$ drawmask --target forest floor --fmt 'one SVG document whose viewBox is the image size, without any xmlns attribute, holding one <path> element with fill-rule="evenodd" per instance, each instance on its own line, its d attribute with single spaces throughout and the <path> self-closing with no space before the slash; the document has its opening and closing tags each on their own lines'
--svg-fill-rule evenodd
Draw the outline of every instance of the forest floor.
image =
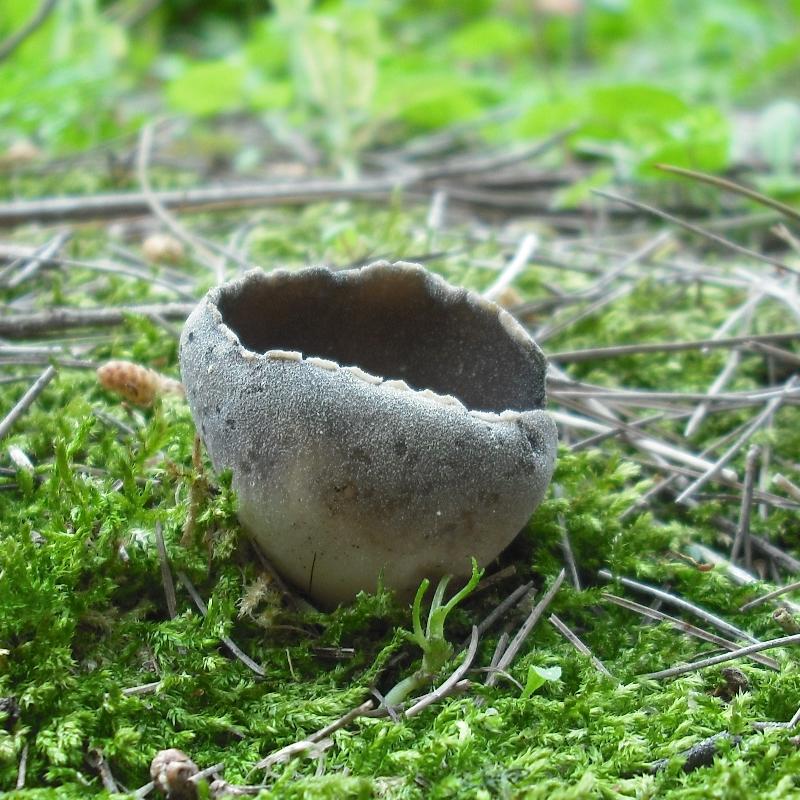
<svg viewBox="0 0 800 800">
<path fill-rule="evenodd" d="M 461 2 L 310 0 L 180 0 L 0 0 L 0 794 L 15 799 L 157 796 L 150 765 L 178 797 L 368 798 L 800 798 L 800 383 L 800 170 L 800 105 L 788 94 L 798 83 L 798 0 Z M 550 490 L 528 525 L 443 621 L 453 655 L 404 704 L 388 708 L 384 696 L 420 668 L 422 652 L 407 633 L 424 613 L 379 588 L 327 613 L 283 586 L 240 530 L 230 479 L 212 471 L 185 400 L 175 391 L 182 323 L 208 290 L 250 268 L 357 267 L 382 259 L 412 261 L 505 307 L 536 340 L 549 358 L 547 408 L 559 426 L 559 455 Z M 110 360 L 129 362 L 122 382 L 97 369 Z"/>
<path fill-rule="evenodd" d="M 0 472 L 0 786 L 17 798 L 148 794 L 152 758 L 166 748 L 180 748 L 202 771 L 198 796 L 238 791 L 270 797 L 784 798 L 798 794 L 800 675 L 792 646 L 800 643 L 792 593 L 765 595 L 798 579 L 800 482 L 797 367 L 800 307 L 795 211 L 678 175 L 653 198 L 639 184 L 620 187 L 624 200 L 588 194 L 567 209 L 554 210 L 553 197 L 581 179 L 581 162 L 554 171 L 540 161 L 564 143 L 561 136 L 499 152 L 480 147 L 465 128 L 420 138 L 402 149 L 376 152 L 356 183 L 319 174 L 298 148 L 276 140 L 257 180 L 233 182 L 213 159 L 188 158 L 179 132 L 163 124 L 117 144 L 114 159 L 102 148 L 71 159 L 16 169 L 12 178 L 30 200 L 0 204 L 3 312 L 0 318 L 0 409 L 27 400 L 1 423 L 5 464 Z M 294 269 L 314 262 L 345 269 L 383 259 L 412 261 L 505 305 L 544 348 L 550 361 L 548 406 L 559 426 L 560 452 L 551 490 L 527 527 L 446 622 L 456 655 L 429 686 L 440 686 L 462 663 L 461 680 L 412 715 L 380 705 L 383 693 L 418 666 L 420 651 L 398 632 L 411 626 L 411 609 L 382 590 L 325 614 L 282 592 L 239 531 L 234 494 L 194 449 L 194 423 L 181 396 L 165 395 L 143 408 L 101 387 L 94 371 L 109 359 L 127 360 L 175 379 L 181 323 L 206 290 L 254 265 Z M 86 191 L 86 176 L 123 170 L 137 188 L 114 194 Z M 537 622 L 503 670 L 490 669 L 525 621 Z M 57 183 L 58 199 L 35 200 Z M 472 625 L 480 634 L 466 655 Z M 193 185 L 186 195 L 161 189 Z"/>
</svg>

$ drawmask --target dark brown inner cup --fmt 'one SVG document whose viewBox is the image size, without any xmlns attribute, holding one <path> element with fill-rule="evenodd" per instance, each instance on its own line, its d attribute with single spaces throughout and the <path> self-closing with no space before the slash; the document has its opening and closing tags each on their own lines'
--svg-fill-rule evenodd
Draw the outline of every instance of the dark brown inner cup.
<svg viewBox="0 0 800 800">
<path fill-rule="evenodd" d="M 257 273 L 243 282 L 221 289 L 217 305 L 224 321 L 247 349 L 262 354 L 270 349 L 297 350 L 304 355 L 330 359 L 342 366 L 354 366 L 387 379 L 402 379 L 415 389 L 427 389 L 456 397 L 469 409 L 496 412 L 542 408 L 545 400 L 545 359 L 532 342 L 515 339 L 503 327 L 496 311 L 481 306 L 464 290 L 442 291 L 442 287 L 423 278 L 419 271 L 373 268 L 355 275 L 315 269 L 289 275 L 273 276 Z"/>
</svg>

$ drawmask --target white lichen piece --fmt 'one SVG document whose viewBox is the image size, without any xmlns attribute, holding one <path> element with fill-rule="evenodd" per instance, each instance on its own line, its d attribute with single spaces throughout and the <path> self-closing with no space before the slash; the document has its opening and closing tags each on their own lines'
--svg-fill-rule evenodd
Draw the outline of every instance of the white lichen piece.
<svg viewBox="0 0 800 800">
<path fill-rule="evenodd" d="M 267 358 L 271 358 L 276 360 L 297 361 L 302 361 L 302 355 L 299 351 L 275 349 L 267 350 L 265 354 Z"/>
<path fill-rule="evenodd" d="M 501 416 L 492 412 L 474 411 L 468 412 L 474 417 L 483 421 L 491 423 L 496 423 L 501 421 Z"/>
<path fill-rule="evenodd" d="M 342 369 L 355 377 L 372 385 L 378 385 L 383 383 L 383 378 L 379 376 L 369 373 L 356 366 L 349 366 Z"/>
<path fill-rule="evenodd" d="M 403 380 L 399 379 L 386 380 L 383 385 L 388 388 L 393 389 L 399 391 L 410 391 L 411 389 L 407 383 Z"/>
<path fill-rule="evenodd" d="M 315 366 L 328 371 L 336 371 L 340 366 L 334 361 L 327 359 L 316 357 L 307 357 L 306 362 L 311 365 Z"/>
</svg>

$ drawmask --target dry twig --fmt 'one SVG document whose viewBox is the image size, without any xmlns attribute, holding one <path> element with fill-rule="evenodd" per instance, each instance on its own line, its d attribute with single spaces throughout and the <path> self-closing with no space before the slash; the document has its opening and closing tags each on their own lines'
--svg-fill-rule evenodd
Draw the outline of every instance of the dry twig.
<svg viewBox="0 0 800 800">
<path fill-rule="evenodd" d="M 684 229 L 701 236 L 737 253 L 771 265 L 794 274 L 800 274 L 800 272 L 781 261 L 754 250 L 749 249 L 697 225 L 688 222 L 650 205 L 614 194 L 596 189 L 594 193 L 607 199 L 619 202 L 630 207 L 661 218 Z"/>
<path fill-rule="evenodd" d="M 27 410 L 55 376 L 57 371 L 53 366 L 49 366 L 25 393 L 17 403 L 0 423 L 0 439 L 4 438 L 9 432 L 12 427 Z"/>
<path fill-rule="evenodd" d="M 784 594 L 800 589 L 800 581 L 794 581 L 794 582 L 778 588 L 754 599 L 742 605 L 739 609 L 740 612 L 748 611 L 767 602 L 779 597 Z"/>
<path fill-rule="evenodd" d="M 549 360 L 564 363 L 574 363 L 639 354 L 666 352 L 678 352 L 701 349 L 723 349 L 741 345 L 748 346 L 753 343 L 780 343 L 800 340 L 800 330 L 791 332 L 740 336 L 689 341 L 644 343 L 627 345 L 618 345 L 552 353 L 548 354 Z"/>
<path fill-rule="evenodd" d="M 0 61 L 7 59 L 22 43 L 44 24 L 49 16 L 57 5 L 58 0 L 42 0 L 38 8 L 31 18 L 17 31 L 4 40 L 0 45 Z"/>
<path fill-rule="evenodd" d="M 482 293 L 486 299 L 495 300 L 505 291 L 525 268 L 539 243 L 539 237 L 532 233 L 523 237 L 513 258 L 502 271 L 496 280 Z"/>
<path fill-rule="evenodd" d="M 738 639 L 742 639 L 756 644 L 760 641 L 746 632 L 706 610 L 684 599 L 653 586 L 624 577 L 616 576 L 604 569 L 598 572 L 599 576 L 607 580 L 617 580 L 624 586 L 657 598 L 668 604 L 689 612 L 704 620 L 720 630 Z"/>
<path fill-rule="evenodd" d="M 738 649 L 738 645 L 732 641 L 708 632 L 703 629 L 653 608 L 638 603 L 634 601 L 604 592 L 601 597 L 621 607 L 642 615 L 655 621 L 665 622 L 680 631 L 699 639 L 731 651 Z M 773 659 L 759 654 L 755 654 L 750 657 L 755 661 L 774 670 L 779 670 L 779 664 Z"/>
<path fill-rule="evenodd" d="M 769 401 L 766 406 L 748 425 L 740 436 L 736 440 L 715 463 L 712 467 L 705 472 L 677 496 L 676 503 L 683 503 L 694 493 L 707 482 L 712 479 L 730 462 L 749 439 L 763 427 L 777 410 L 784 400 L 786 395 L 794 386 L 797 379 L 794 375 L 785 385 L 783 391 Z"/>
<path fill-rule="evenodd" d="M 174 584 L 170 567 L 168 554 L 166 549 L 161 522 L 157 521 L 155 525 L 155 536 L 159 558 L 161 572 L 168 612 L 170 619 L 174 619 L 177 615 L 177 603 Z"/>
<path fill-rule="evenodd" d="M 264 669 L 254 661 L 238 647 L 234 641 L 226 635 L 222 634 L 220 639 L 231 653 L 259 677 L 265 677 Z M 178 571 L 177 576 L 180 581 L 191 597 L 198 609 L 204 617 L 207 616 L 208 610 L 206 605 L 193 585 L 186 574 L 182 571 Z"/>
<path fill-rule="evenodd" d="M 752 544 L 750 540 L 750 524 L 752 509 L 753 496 L 758 458 L 760 454 L 760 448 L 756 445 L 750 447 L 746 459 L 746 465 L 744 483 L 741 502 L 739 522 L 731 551 L 730 560 L 733 565 L 738 561 L 740 552 L 744 546 L 746 570 L 752 569 Z"/>
<path fill-rule="evenodd" d="M 122 325 L 128 316 L 162 317 L 168 319 L 185 320 L 194 308 L 195 303 L 162 303 L 88 309 L 82 308 L 55 308 L 45 312 L 24 313 L 0 318 L 0 337 L 15 339 L 57 332 L 74 328 Z"/>
<path fill-rule="evenodd" d="M 496 666 L 498 670 L 506 671 L 518 653 L 525 641 L 560 588 L 565 576 L 565 570 L 562 569 L 551 586 L 534 608 L 500 658 Z M 493 686 L 496 682 L 497 673 L 493 673 L 486 682 L 486 686 Z"/>
<path fill-rule="evenodd" d="M 656 168 L 672 174 L 690 178 L 697 181 L 741 195 L 762 205 L 777 211 L 795 222 L 800 222 L 800 214 L 793 208 L 761 193 L 722 177 L 680 167 L 664 164 L 655 164 Z"/>
<path fill-rule="evenodd" d="M 689 664 L 681 665 L 660 671 L 643 675 L 642 677 L 650 679 L 659 679 L 673 677 L 695 671 L 711 666 L 766 650 L 800 643 L 800 634 L 794 634 L 758 643 L 727 653 L 703 659 Z"/>
<path fill-rule="evenodd" d="M 572 644 L 579 653 L 589 658 L 597 671 L 604 675 L 613 679 L 614 677 L 600 660 L 595 656 L 584 642 L 555 614 L 551 614 L 549 618 L 549 622 Z"/>
<path fill-rule="evenodd" d="M 16 790 L 21 790 L 25 787 L 27 770 L 27 764 L 29 749 L 29 745 L 27 741 L 23 745 L 21 752 L 16 783 L 15 786 Z"/>
</svg>

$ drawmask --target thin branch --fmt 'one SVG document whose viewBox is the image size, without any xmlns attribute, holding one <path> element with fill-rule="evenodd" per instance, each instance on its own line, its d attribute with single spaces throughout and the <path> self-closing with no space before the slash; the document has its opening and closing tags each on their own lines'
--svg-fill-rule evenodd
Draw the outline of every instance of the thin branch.
<svg viewBox="0 0 800 800">
<path fill-rule="evenodd" d="M 728 354 L 725 365 L 716 378 L 709 387 L 707 394 L 711 397 L 718 395 L 727 384 L 738 368 L 742 356 L 738 350 L 732 350 Z M 707 401 L 703 401 L 694 410 L 685 428 L 684 433 L 685 438 L 691 438 L 700 426 L 708 410 L 709 404 Z"/>
<path fill-rule="evenodd" d="M 561 532 L 561 547 L 570 577 L 571 586 L 580 592 L 581 586 L 578 571 L 564 514 L 560 513 L 557 516 L 557 522 Z M 557 483 L 553 487 L 553 493 L 555 498 L 561 499 L 563 496 L 563 487 Z"/>
<path fill-rule="evenodd" d="M 657 672 L 646 674 L 640 677 L 655 680 L 677 676 L 753 654 L 761 651 L 800 643 L 800 634 L 794 634 L 750 645 L 731 652 L 711 657 L 689 664 L 681 665 Z"/>
<path fill-rule="evenodd" d="M 275 752 L 258 763 L 254 769 L 269 769 L 276 764 L 286 761 L 295 756 L 308 752 L 321 754 L 326 749 L 332 745 L 332 741 L 323 739 L 315 742 L 306 739 L 296 741 L 286 746 Z"/>
<path fill-rule="evenodd" d="M 425 167 L 420 170 L 420 179 L 425 180 L 435 180 L 444 178 L 493 173 L 502 168 L 512 166 L 539 156 L 561 143 L 576 130 L 576 126 L 572 125 L 557 132 L 539 142 L 523 145 L 510 151 L 501 151 L 495 154 L 461 157 L 443 161 L 439 160 L 430 166 Z"/>
<path fill-rule="evenodd" d="M 693 614 L 729 635 L 754 643 L 760 641 L 753 636 L 706 610 L 682 598 L 650 585 L 624 577 L 614 575 L 606 569 L 598 571 L 599 576 L 607 580 L 616 580 L 626 587 L 655 597 L 668 604 Z"/>
<path fill-rule="evenodd" d="M 149 164 L 155 123 L 149 122 L 142 127 L 136 161 L 137 179 L 151 211 L 174 236 L 188 245 L 195 253 L 199 260 L 203 261 L 213 271 L 218 270 L 214 253 L 232 261 L 246 268 L 252 265 L 223 246 L 192 233 L 176 219 L 169 212 L 152 188 L 149 176 Z"/>
<path fill-rule="evenodd" d="M 610 401 L 618 405 L 651 407 L 656 408 L 662 405 L 669 409 L 683 408 L 677 403 L 686 402 L 707 402 L 712 406 L 724 406 L 728 408 L 746 407 L 778 397 L 793 400 L 800 400 L 800 387 L 788 391 L 785 385 L 777 388 L 771 386 L 764 389 L 726 392 L 711 397 L 705 392 L 677 392 L 634 389 L 617 389 L 577 383 L 572 387 L 561 387 L 555 380 L 549 394 L 558 401 L 578 400 L 588 398 Z M 624 426 L 628 425 L 614 418 L 615 423 Z"/>
<path fill-rule="evenodd" d="M 0 62 L 6 59 L 29 37 L 44 24 L 47 19 L 58 3 L 58 0 L 42 0 L 41 4 L 32 17 L 16 32 L 12 34 L 0 44 Z"/>
<path fill-rule="evenodd" d="M 124 689 L 121 692 L 123 696 L 135 696 L 149 694 L 156 691 L 161 686 L 161 680 L 156 681 L 141 685 Z"/>
<path fill-rule="evenodd" d="M 157 521 L 155 525 L 155 536 L 159 558 L 161 572 L 168 612 L 170 619 L 174 619 L 177 615 L 177 604 L 174 584 L 171 572 L 168 554 L 166 549 L 161 522 Z"/>
<path fill-rule="evenodd" d="M 732 641 L 716 635 L 694 625 L 655 609 L 625 598 L 604 592 L 601 596 L 616 605 L 639 614 L 655 621 L 665 622 L 679 631 L 727 650 L 732 651 L 738 649 L 738 645 Z M 778 662 L 768 657 L 755 654 L 750 657 L 756 662 L 775 670 L 779 670 Z"/>
<path fill-rule="evenodd" d="M 645 436 L 634 427 L 621 422 L 598 423 L 591 420 L 557 411 L 550 411 L 551 417 L 560 424 L 595 431 L 599 433 L 613 432 L 615 429 L 612 425 L 616 426 L 626 432 L 635 434 L 626 438 L 630 445 L 649 454 L 654 454 L 686 465 L 697 470 L 709 470 L 714 464 L 705 459 L 651 437 Z M 727 480 L 735 481 L 737 477 L 735 472 L 731 470 L 724 470 L 723 475 Z"/>
<path fill-rule="evenodd" d="M 698 562 L 720 567 L 735 585 L 748 586 L 759 582 L 759 578 L 741 567 L 733 564 L 721 554 L 707 546 L 697 543 L 689 543 L 686 548 L 689 557 Z"/>
<path fill-rule="evenodd" d="M 481 579 L 473 591 L 474 596 L 496 586 L 496 585 L 517 574 L 517 568 L 515 564 L 511 564 Z"/>
<path fill-rule="evenodd" d="M 523 237 L 514 256 L 490 287 L 483 292 L 485 299 L 494 300 L 503 293 L 526 267 L 531 257 L 539 244 L 539 237 L 531 232 Z"/>
<path fill-rule="evenodd" d="M 162 303 L 88 309 L 82 308 L 55 308 L 48 311 L 20 314 L 0 318 L 0 337 L 15 339 L 23 338 L 77 328 L 121 325 L 130 316 L 141 316 L 150 317 L 158 315 L 166 319 L 174 319 L 185 320 L 197 304 L 191 303 Z"/>
<path fill-rule="evenodd" d="M 581 654 L 589 658 L 597 671 L 610 678 L 614 679 L 614 677 L 600 660 L 595 656 L 584 642 L 555 614 L 551 614 L 548 620 L 575 648 Z"/>
<path fill-rule="evenodd" d="M 722 349 L 759 342 L 776 343 L 800 340 L 800 331 L 782 333 L 753 335 L 676 342 L 646 343 L 582 349 L 583 350 L 565 351 L 547 354 L 549 360 L 564 363 L 574 363 L 639 354 L 667 352 L 678 352 L 702 349 Z"/>
<path fill-rule="evenodd" d="M 748 611 L 782 595 L 800 589 L 800 581 L 795 581 L 756 598 L 742 605 L 739 609 L 740 612 Z"/>
<path fill-rule="evenodd" d="M 350 199 L 389 198 L 397 189 L 406 185 L 407 178 L 392 176 L 388 178 L 367 179 L 350 182 L 338 180 L 315 180 L 272 183 L 241 184 L 230 186 L 212 186 L 160 191 L 153 194 L 165 208 L 193 212 L 256 206 L 260 207 L 276 205 L 304 205 L 309 203 Z M 37 222 L 45 224 L 61 221 L 81 221 L 111 219 L 144 215 L 150 213 L 148 198 L 143 192 L 121 192 L 78 196 L 49 197 L 31 200 L 16 200 L 0 204 L 0 227 L 10 227 Z"/>
<path fill-rule="evenodd" d="M 489 670 L 495 670 L 507 648 L 510 638 L 508 633 L 504 631 L 499 638 L 489 665 Z"/>
<path fill-rule="evenodd" d="M 155 781 L 150 781 L 137 789 L 132 793 L 132 797 L 136 800 L 140 800 L 148 796 L 155 788 Z"/>
<path fill-rule="evenodd" d="M 750 540 L 750 524 L 752 511 L 753 495 L 760 448 L 754 444 L 747 452 L 744 485 L 741 501 L 739 522 L 731 551 L 730 560 L 732 564 L 736 564 L 743 546 L 745 555 L 745 569 L 752 570 L 752 544 Z"/>
<path fill-rule="evenodd" d="M 13 425 L 17 422 L 56 375 L 56 370 L 53 366 L 49 366 L 25 393 L 1 422 L 0 420 L 0 439 L 4 438 L 9 432 Z"/>
<path fill-rule="evenodd" d="M 32 248 L 29 255 L 20 257 L 0 271 L 0 284 L 9 288 L 16 288 L 24 281 L 34 276 L 43 265 L 51 261 L 71 235 L 70 233 L 62 232 L 40 247 Z"/>
<path fill-rule="evenodd" d="M 695 492 L 712 479 L 734 458 L 739 451 L 749 440 L 771 417 L 780 406 L 785 398 L 786 394 L 794 385 L 796 381 L 796 376 L 792 376 L 785 386 L 783 392 L 772 398 L 766 406 L 748 425 L 744 431 L 716 462 L 698 478 L 678 495 L 675 502 L 684 503 Z"/>
<path fill-rule="evenodd" d="M 751 534 L 751 540 L 754 547 L 756 549 L 764 555 L 778 563 L 787 570 L 796 574 L 800 574 L 800 561 L 772 543 L 761 537 Z M 716 524 L 721 524 L 720 518 L 715 518 Z"/>
<path fill-rule="evenodd" d="M 569 448 L 571 452 L 577 452 L 594 446 L 604 441 L 614 437 L 623 436 L 627 432 L 627 428 L 641 428 L 649 424 L 663 420 L 667 416 L 663 413 L 660 413 L 627 423 L 625 428 L 621 426 L 611 427 L 607 432 L 600 432 L 572 444 Z M 670 419 L 678 419 L 686 414 L 681 413 L 669 416 Z"/>
<path fill-rule="evenodd" d="M 531 590 L 533 583 L 528 582 L 519 586 L 508 596 L 493 609 L 478 625 L 478 634 L 482 635 L 488 630 L 508 611 L 512 608 Z M 464 644 L 465 648 L 469 641 L 468 639 Z"/>
<path fill-rule="evenodd" d="M 263 668 L 254 661 L 238 647 L 234 641 L 226 635 L 221 634 L 220 639 L 232 654 L 252 671 L 261 677 L 266 676 Z M 207 616 L 208 611 L 207 607 L 188 577 L 183 571 L 178 571 L 177 576 L 180 581 L 191 597 L 198 609 L 204 617 Z"/>
<path fill-rule="evenodd" d="M 737 183 L 721 177 L 685 168 L 664 164 L 655 164 L 656 168 L 669 173 L 689 178 L 748 198 L 762 205 L 777 211 L 795 222 L 800 222 L 800 214 L 795 209 L 761 193 Z"/>
<path fill-rule="evenodd" d="M 744 349 L 766 355 L 795 367 L 800 366 L 800 356 L 790 351 L 767 344 L 758 342 L 753 342 Z"/>
<path fill-rule="evenodd" d="M 439 187 L 430 183 L 443 177 L 443 170 L 447 169 L 447 177 L 488 172 L 523 158 L 530 158 L 557 144 L 566 135 L 563 131 L 521 152 L 505 153 L 426 168 L 406 168 L 395 174 L 353 181 L 335 180 L 311 180 L 280 183 L 258 183 L 202 187 L 154 192 L 156 199 L 164 208 L 188 211 L 237 208 L 249 206 L 297 205 L 346 199 L 358 200 L 391 199 L 398 190 L 418 187 L 428 194 Z M 144 215 L 151 211 L 150 199 L 144 192 L 121 192 L 81 196 L 53 197 L 30 200 L 18 200 L 0 204 L 0 227 L 9 227 L 21 224 L 50 223 L 60 220 L 92 220 Z M 524 199 L 530 207 L 529 192 L 524 192 Z"/>
<path fill-rule="evenodd" d="M 367 700 L 359 706 L 349 711 L 337 720 L 313 734 L 307 737 L 310 741 L 316 742 L 327 738 L 340 729 L 346 726 L 352 721 L 358 717 L 363 715 L 373 709 L 374 705 L 373 700 Z"/>
<path fill-rule="evenodd" d="M 757 305 L 763 300 L 764 292 L 760 291 L 752 295 L 731 314 L 727 318 L 711 337 L 716 340 L 722 338 L 743 320 L 749 330 L 752 314 Z M 726 385 L 738 367 L 741 356 L 738 350 L 734 350 L 729 353 L 723 368 L 708 390 L 709 395 L 718 394 Z M 697 431 L 708 409 L 708 403 L 701 403 L 694 411 L 685 429 L 684 436 L 688 439 Z M 708 352 L 705 348 L 702 352 Z"/>
<path fill-rule="evenodd" d="M 799 487 L 780 473 L 778 473 L 772 478 L 772 484 L 781 489 L 792 497 L 796 501 L 800 502 L 800 487 Z"/>
<path fill-rule="evenodd" d="M 415 716 L 423 710 L 440 699 L 448 695 L 459 682 L 469 669 L 475 657 L 479 641 L 478 627 L 473 625 L 469 647 L 464 659 L 458 668 L 452 673 L 448 679 L 433 691 L 415 703 L 404 712 L 404 716 L 408 718 Z"/>
<path fill-rule="evenodd" d="M 564 569 L 562 569 L 551 586 L 534 608 L 504 652 L 496 666 L 500 670 L 507 670 L 524 643 L 560 588 L 566 574 Z M 485 685 L 492 686 L 496 683 L 496 674 L 492 674 Z"/>
<path fill-rule="evenodd" d="M 559 332 L 573 325 L 602 308 L 629 294 L 634 288 L 633 284 L 623 286 L 612 292 L 605 292 L 605 289 L 637 262 L 647 258 L 663 246 L 673 235 L 667 231 L 663 231 L 632 253 L 625 256 L 619 264 L 602 275 L 595 283 L 583 290 L 566 296 L 559 303 L 566 301 L 571 304 L 588 300 L 595 301 L 575 315 L 562 321 L 551 320 L 537 330 L 534 337 L 537 342 L 542 342 Z"/>
<path fill-rule="evenodd" d="M 29 743 L 26 741 L 23 746 L 20 758 L 16 783 L 15 787 L 18 791 L 24 788 L 26 780 L 28 755 L 29 751 Z"/>
<path fill-rule="evenodd" d="M 741 735 L 733 735 L 727 731 L 723 731 L 700 741 L 687 750 L 680 754 L 684 761 L 682 767 L 683 771 L 687 773 L 704 766 L 708 766 L 712 763 L 715 756 L 719 752 L 718 743 L 724 741 L 729 741 L 734 747 L 739 745 L 742 739 Z M 654 761 L 650 766 L 650 772 L 655 773 L 666 767 L 670 761 L 670 757 Z"/>
<path fill-rule="evenodd" d="M 652 206 L 611 193 L 595 189 L 594 193 L 607 199 L 615 201 L 658 217 L 700 236 L 712 241 L 736 253 L 764 262 L 793 274 L 800 274 L 800 271 L 789 266 L 779 260 L 737 244 L 697 225 L 688 222 Z"/>
<path fill-rule="evenodd" d="M 212 776 L 217 775 L 223 772 L 225 767 L 224 762 L 219 762 L 209 767 L 203 769 L 188 777 L 187 781 L 191 783 L 196 784 L 205 779 Z"/>
<path fill-rule="evenodd" d="M 87 761 L 99 774 L 104 788 L 107 792 L 114 794 L 119 792 L 119 788 L 102 751 L 98 748 L 91 748 L 87 754 Z"/>
</svg>

